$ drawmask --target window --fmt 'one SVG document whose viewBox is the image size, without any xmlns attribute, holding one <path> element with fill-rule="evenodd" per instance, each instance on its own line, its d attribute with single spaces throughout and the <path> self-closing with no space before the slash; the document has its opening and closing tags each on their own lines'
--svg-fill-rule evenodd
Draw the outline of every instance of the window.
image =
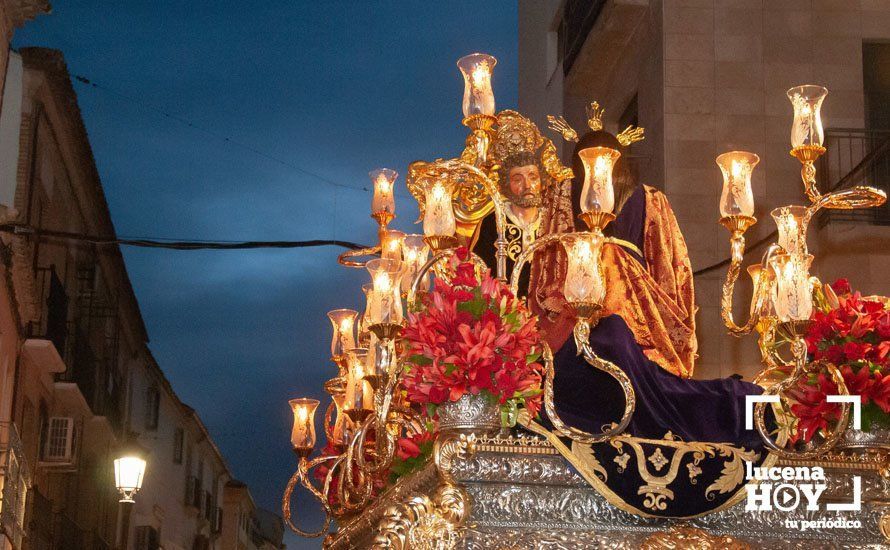
<svg viewBox="0 0 890 550">
<path fill-rule="evenodd" d="M 160 546 L 159 541 L 160 537 L 159 536 L 158 530 L 150 526 L 137 526 L 135 533 L 136 537 L 135 546 L 137 550 L 159 550 Z"/>
<path fill-rule="evenodd" d="M 184 431 L 182 428 L 177 427 L 174 433 L 173 462 L 176 464 L 182 464 L 183 460 Z"/>
<path fill-rule="evenodd" d="M 160 393 L 157 387 L 153 386 L 146 391 L 145 414 L 145 430 L 156 430 L 158 426 L 159 413 Z"/>
</svg>

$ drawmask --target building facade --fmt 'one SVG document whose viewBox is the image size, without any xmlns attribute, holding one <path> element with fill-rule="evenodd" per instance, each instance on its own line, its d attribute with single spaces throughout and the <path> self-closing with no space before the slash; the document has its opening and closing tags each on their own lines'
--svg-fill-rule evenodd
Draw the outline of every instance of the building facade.
<svg viewBox="0 0 890 550">
<path fill-rule="evenodd" d="M 281 534 L 254 538 L 271 546 L 239 546 L 225 537 L 224 525 L 246 521 L 255 536 L 261 513 L 257 510 L 225 509 L 226 492 L 233 475 L 198 414 L 179 399 L 149 350 L 148 337 L 119 247 L 63 236 L 72 234 L 114 239 L 115 232 L 62 52 L 35 47 L 11 52 L 8 46 L 14 27 L 49 9 L 45 2 L 0 0 L 0 20 L 7 40 L 0 58 L 0 223 L 31 228 L 23 231 L 0 230 L 0 484 L 0 540 L 3 548 L 51 550 L 107 549 L 126 541 L 126 549 L 205 550 L 229 548 L 283 548 Z M 113 462 L 124 445 L 141 447 L 147 455 L 146 477 L 125 522 L 113 476 Z"/>
<path fill-rule="evenodd" d="M 725 333 L 719 307 L 725 266 L 718 265 L 729 257 L 728 232 L 717 224 L 722 179 L 714 158 L 723 151 L 744 150 L 759 154 L 761 162 L 754 172 L 753 187 L 759 223 L 748 232 L 747 264 L 757 261 L 765 248 L 752 246 L 776 229 L 769 212 L 777 206 L 808 203 L 800 179 L 800 162 L 789 156 L 792 107 L 784 92 L 797 84 L 821 84 L 831 91 L 822 107 L 828 151 L 817 164 L 820 190 L 865 183 L 887 190 L 890 186 L 890 101 L 890 3 L 886 0 L 743 0 L 519 0 L 519 108 L 543 126 L 548 114 L 562 114 L 579 131 L 586 129 L 584 106 L 594 99 L 606 108 L 606 129 L 617 131 L 632 123 L 645 127 L 646 139 L 632 147 L 630 154 L 641 181 L 664 191 L 671 202 L 689 246 L 696 286 L 699 355 L 695 377 L 710 378 L 738 373 L 750 377 L 760 369 L 759 355 L 754 337 L 735 339 Z M 884 207 L 867 211 L 833 213 L 814 220 L 810 230 L 810 249 L 816 257 L 813 273 L 829 283 L 842 275 L 865 294 L 886 293 L 890 264 L 890 209 Z M 747 315 L 751 281 L 738 281 L 736 317 Z M 572 151 L 563 145 L 564 158 Z"/>
</svg>

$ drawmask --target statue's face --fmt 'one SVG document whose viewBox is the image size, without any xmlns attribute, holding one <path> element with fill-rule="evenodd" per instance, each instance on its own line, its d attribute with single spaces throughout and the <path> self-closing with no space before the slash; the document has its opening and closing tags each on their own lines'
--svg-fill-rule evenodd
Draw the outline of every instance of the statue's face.
<svg viewBox="0 0 890 550">
<path fill-rule="evenodd" d="M 539 170 L 537 166 L 533 164 L 532 165 L 518 166 L 511 168 L 508 173 L 508 185 L 510 194 L 509 198 L 511 202 L 521 207 L 533 207 L 541 205 L 541 178 Z"/>
</svg>

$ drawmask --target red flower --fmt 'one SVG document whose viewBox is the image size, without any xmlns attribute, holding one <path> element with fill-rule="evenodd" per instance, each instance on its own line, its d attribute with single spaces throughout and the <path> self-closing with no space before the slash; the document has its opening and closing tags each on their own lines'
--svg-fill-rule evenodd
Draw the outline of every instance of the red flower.
<svg viewBox="0 0 890 550">
<path fill-rule="evenodd" d="M 427 442 L 432 441 L 435 437 L 433 433 L 424 431 L 409 437 L 403 437 L 398 440 L 396 453 L 399 459 L 404 461 L 421 455 L 422 451 L 420 445 Z"/>
<path fill-rule="evenodd" d="M 874 382 L 871 376 L 870 369 L 866 366 L 859 368 L 858 372 L 854 373 L 851 367 L 847 365 L 840 370 L 848 390 L 851 395 L 859 395 L 862 400 L 862 404 L 867 404 L 871 396 L 871 393 Z"/>
<path fill-rule="evenodd" d="M 820 374 L 818 378 L 818 386 L 803 384 L 793 394 L 798 402 L 791 406 L 792 413 L 799 419 L 796 433 L 791 436 L 792 443 L 801 439 L 808 443 L 817 432 L 828 428 L 830 422 L 838 420 L 841 406 L 837 403 L 830 403 L 826 401 L 826 395 L 833 395 L 837 393 L 837 386 L 826 375 Z"/>
<path fill-rule="evenodd" d="M 851 288 L 849 282 L 846 278 L 840 278 L 831 284 L 832 289 L 834 290 L 836 294 L 840 295 L 851 294 Z"/>
<path fill-rule="evenodd" d="M 401 384 L 411 402 L 422 405 L 456 401 L 467 393 L 476 395 L 484 392 L 504 403 L 510 400 L 522 401 L 530 413 L 536 414 L 540 406 L 540 391 L 543 369 L 534 359 L 534 350 L 539 349 L 541 339 L 536 326 L 536 320 L 522 301 L 516 299 L 505 285 L 485 272 L 477 279 L 475 266 L 466 260 L 468 253 L 459 251 L 452 258 L 447 271 L 452 274 L 451 280 L 437 279 L 432 291 L 424 297 L 423 310 L 409 314 L 407 326 L 403 332 L 403 352 L 407 368 L 401 379 Z"/>
<path fill-rule="evenodd" d="M 877 371 L 874 375 L 873 385 L 871 391 L 871 400 L 884 412 L 890 414 L 890 372 L 883 374 Z"/>
</svg>

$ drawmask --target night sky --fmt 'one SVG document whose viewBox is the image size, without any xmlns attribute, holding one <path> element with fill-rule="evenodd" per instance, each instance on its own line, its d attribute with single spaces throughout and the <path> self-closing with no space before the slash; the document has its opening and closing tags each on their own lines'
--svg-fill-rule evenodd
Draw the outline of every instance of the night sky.
<svg viewBox="0 0 890 550">
<path fill-rule="evenodd" d="M 13 47 L 42 46 L 62 49 L 71 73 L 89 78 L 98 88 L 74 82 L 117 233 L 122 236 L 223 240 L 341 239 L 371 244 L 377 231 L 369 215 L 368 171 L 382 165 L 404 173 L 409 161 L 458 155 L 467 131 L 460 125 L 462 81 L 454 62 L 462 55 L 480 50 L 497 56 L 494 84 L 499 109 L 517 106 L 517 18 L 515 1 L 384 2 L 115 2 L 59 1 L 52 12 L 16 31 Z M 177 251 L 124 248 L 123 253 L 149 331 L 151 348 L 179 396 L 198 411 L 238 478 L 248 483 L 258 505 L 277 510 L 281 491 L 295 464 L 289 445 L 290 414 L 286 399 L 306 395 L 324 399 L 322 384 L 336 372 L 328 357 L 330 327 L 325 312 L 338 307 L 361 308 L 360 287 L 368 273 L 336 265 L 339 248 L 243 251 Z M 417 233 L 416 206 L 399 177 L 395 228 Z M 289 548 L 318 547 L 320 542 L 288 537 Z"/>
</svg>

